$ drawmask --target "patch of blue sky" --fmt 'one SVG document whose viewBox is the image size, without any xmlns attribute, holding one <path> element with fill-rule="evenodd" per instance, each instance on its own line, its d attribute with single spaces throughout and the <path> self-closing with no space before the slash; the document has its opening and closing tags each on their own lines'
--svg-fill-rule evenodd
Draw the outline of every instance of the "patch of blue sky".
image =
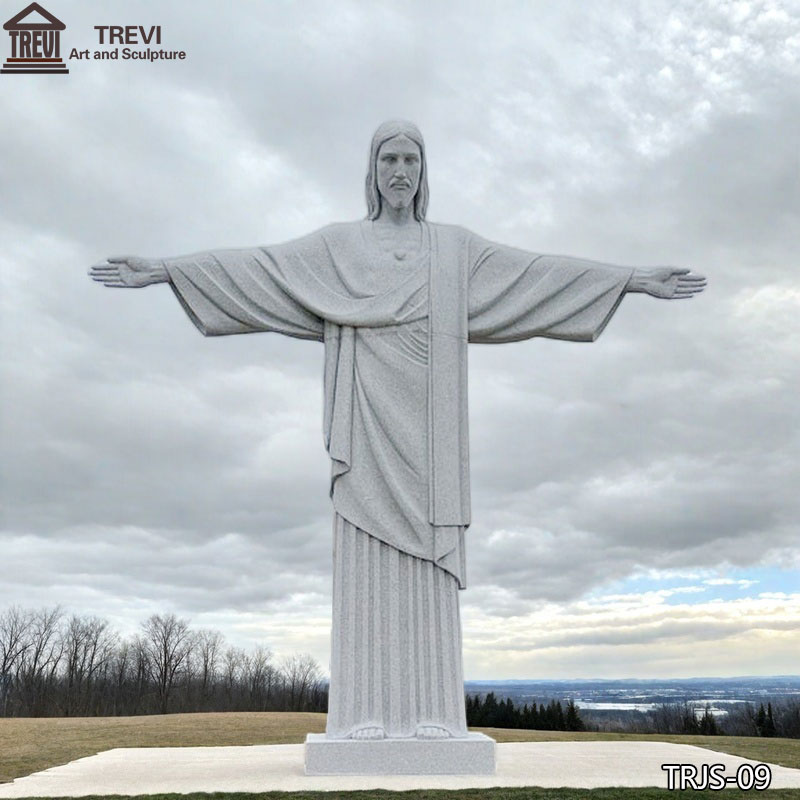
<svg viewBox="0 0 800 800">
<path fill-rule="evenodd" d="M 713 601 L 730 601 L 746 598 L 755 598 L 763 595 L 800 594 L 800 569 L 784 569 L 772 566 L 757 566 L 755 567 L 714 569 L 710 568 L 659 570 L 649 570 L 633 574 L 626 578 L 597 588 L 585 598 L 596 602 L 615 596 L 657 594 L 663 603 L 672 605 L 705 603 Z"/>
</svg>

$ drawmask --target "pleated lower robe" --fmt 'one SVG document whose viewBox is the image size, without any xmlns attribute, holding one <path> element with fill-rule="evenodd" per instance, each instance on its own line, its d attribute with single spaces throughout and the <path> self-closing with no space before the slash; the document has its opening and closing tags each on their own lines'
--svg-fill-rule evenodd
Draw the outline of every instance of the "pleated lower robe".
<svg viewBox="0 0 800 800">
<path fill-rule="evenodd" d="M 337 514 L 334 521 L 333 633 L 332 637 L 330 697 L 326 733 L 333 738 L 346 738 L 362 727 L 380 727 L 388 738 L 412 737 L 420 724 L 444 727 L 454 738 L 467 735 L 465 713 L 457 578 L 430 561 L 405 554 L 352 525 Z"/>
</svg>

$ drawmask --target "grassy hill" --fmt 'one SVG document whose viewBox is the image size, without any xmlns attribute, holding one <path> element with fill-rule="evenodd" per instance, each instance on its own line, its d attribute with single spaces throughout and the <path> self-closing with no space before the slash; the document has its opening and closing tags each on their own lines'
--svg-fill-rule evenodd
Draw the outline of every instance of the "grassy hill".
<svg viewBox="0 0 800 800">
<path fill-rule="evenodd" d="M 0 783 L 6 781 L 109 749 L 121 747 L 209 746 L 296 743 L 304 742 L 306 732 L 324 732 L 325 715 L 310 713 L 243 712 L 239 713 L 208 713 L 137 717 L 0 719 Z M 800 768 L 800 740 L 735 737 L 717 737 L 528 731 L 484 728 L 480 729 L 500 742 L 519 741 L 571 741 L 654 740 L 688 744 L 794 768 Z M 410 798 L 510 798 L 560 799 L 578 798 L 651 797 L 649 790 L 633 790 L 633 794 L 607 794 L 607 790 L 557 790 L 509 790 L 475 792 L 402 793 Z M 394 794 L 379 792 L 357 793 L 337 793 L 323 795 L 330 800 L 348 797 L 375 798 Z M 770 797 L 800 797 L 800 790 L 782 790 L 768 793 Z M 725 800 L 732 800 L 740 793 L 726 790 Z M 705 792 L 692 792 L 692 797 L 703 796 Z M 287 798 L 291 795 L 276 793 L 276 797 Z M 664 797 L 663 792 L 651 796 Z"/>
</svg>

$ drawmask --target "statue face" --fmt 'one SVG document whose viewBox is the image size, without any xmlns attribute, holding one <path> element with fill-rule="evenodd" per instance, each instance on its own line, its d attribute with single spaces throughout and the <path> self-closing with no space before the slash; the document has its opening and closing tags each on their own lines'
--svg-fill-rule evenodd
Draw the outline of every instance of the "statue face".
<svg viewBox="0 0 800 800">
<path fill-rule="evenodd" d="M 413 201 L 419 186 L 421 170 L 421 155 L 419 146 L 406 136 L 401 134 L 384 142 L 379 149 L 377 156 L 377 185 L 382 198 L 395 209 L 408 207 Z"/>
</svg>

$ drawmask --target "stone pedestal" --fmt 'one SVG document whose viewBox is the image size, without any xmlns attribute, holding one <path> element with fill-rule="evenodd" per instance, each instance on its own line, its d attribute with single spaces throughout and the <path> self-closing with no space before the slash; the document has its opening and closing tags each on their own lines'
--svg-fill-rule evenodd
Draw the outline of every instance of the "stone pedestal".
<svg viewBox="0 0 800 800">
<path fill-rule="evenodd" d="M 367 740 L 329 739 L 323 734 L 308 734 L 305 743 L 305 775 L 495 775 L 495 741 L 481 733 L 470 733 L 466 738 L 437 740 L 399 739 Z"/>
</svg>

